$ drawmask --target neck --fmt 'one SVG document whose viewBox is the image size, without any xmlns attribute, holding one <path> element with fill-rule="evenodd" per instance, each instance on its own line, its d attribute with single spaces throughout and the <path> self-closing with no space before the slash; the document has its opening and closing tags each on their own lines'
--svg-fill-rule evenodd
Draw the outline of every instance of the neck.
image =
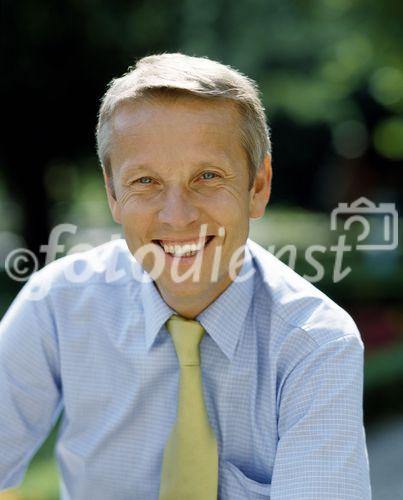
<svg viewBox="0 0 403 500">
<path fill-rule="evenodd" d="M 187 296 L 180 296 L 165 289 L 159 287 L 157 282 L 156 285 L 161 295 L 165 302 L 181 316 L 187 319 L 194 319 L 205 309 L 219 297 L 232 282 L 229 276 L 227 276 L 221 281 L 214 284 L 214 288 L 210 287 L 196 294 Z"/>
<path fill-rule="evenodd" d="M 173 289 L 168 289 L 161 286 L 157 282 L 155 283 L 161 295 L 165 302 L 181 316 L 187 319 L 195 319 L 198 315 L 218 298 L 228 287 L 233 281 L 227 272 L 218 282 L 207 284 L 203 289 L 192 294 L 192 293 L 182 295 Z M 241 258 L 241 262 L 238 260 L 239 265 L 237 266 L 236 277 L 242 268 L 245 255 L 243 254 Z"/>
</svg>

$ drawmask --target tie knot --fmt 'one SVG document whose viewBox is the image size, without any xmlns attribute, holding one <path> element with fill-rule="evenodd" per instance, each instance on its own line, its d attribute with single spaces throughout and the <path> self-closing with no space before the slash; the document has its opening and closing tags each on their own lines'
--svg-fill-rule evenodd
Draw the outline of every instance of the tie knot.
<svg viewBox="0 0 403 500">
<path fill-rule="evenodd" d="M 201 324 L 197 321 L 193 320 L 188 320 L 179 316 L 173 315 L 167 322 L 167 328 L 173 340 L 179 361 L 181 366 L 192 365 L 200 365 L 200 356 L 199 345 L 205 331 Z"/>
</svg>

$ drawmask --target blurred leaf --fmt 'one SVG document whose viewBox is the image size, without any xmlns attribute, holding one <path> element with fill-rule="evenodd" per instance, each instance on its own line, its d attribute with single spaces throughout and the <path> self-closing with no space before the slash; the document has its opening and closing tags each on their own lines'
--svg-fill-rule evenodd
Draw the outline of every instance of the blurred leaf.
<svg viewBox="0 0 403 500">
<path fill-rule="evenodd" d="M 394 160 L 403 159 L 403 118 L 395 117 L 383 121 L 377 125 L 374 131 L 374 143 L 376 148 L 380 154 Z"/>
</svg>

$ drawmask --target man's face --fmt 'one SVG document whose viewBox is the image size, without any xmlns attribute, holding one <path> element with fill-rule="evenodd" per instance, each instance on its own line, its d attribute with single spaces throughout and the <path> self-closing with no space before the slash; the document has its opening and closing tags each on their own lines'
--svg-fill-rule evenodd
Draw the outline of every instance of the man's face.
<svg viewBox="0 0 403 500">
<path fill-rule="evenodd" d="M 152 244 L 157 252 L 165 258 L 165 268 L 156 281 L 163 298 L 174 295 L 178 297 L 197 296 L 214 291 L 217 297 L 231 281 L 228 274 L 231 257 L 246 242 L 249 226 L 249 217 L 261 217 L 268 198 L 270 164 L 260 169 L 252 189 L 248 189 L 249 181 L 247 157 L 240 143 L 239 123 L 240 119 L 235 105 L 227 102 L 209 102 L 189 97 L 180 97 L 174 100 L 158 99 L 125 104 L 116 111 L 112 119 L 111 166 L 116 199 L 108 191 L 108 198 L 115 221 L 122 224 L 129 249 L 134 255 L 143 246 Z M 181 282 L 173 278 L 173 266 L 177 275 L 182 276 L 197 260 L 201 258 L 200 279 L 194 282 L 192 276 Z M 141 263 L 149 273 L 155 263 L 154 258 L 150 252 Z M 202 225 L 205 229 L 205 238 L 199 238 Z M 193 244 L 203 247 L 194 253 L 194 248 Z"/>
</svg>

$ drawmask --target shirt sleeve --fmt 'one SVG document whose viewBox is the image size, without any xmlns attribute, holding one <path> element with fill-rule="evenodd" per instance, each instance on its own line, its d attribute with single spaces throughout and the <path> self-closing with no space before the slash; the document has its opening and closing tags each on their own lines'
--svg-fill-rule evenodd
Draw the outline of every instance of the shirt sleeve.
<svg viewBox="0 0 403 500">
<path fill-rule="evenodd" d="M 22 481 L 29 462 L 49 433 L 57 419 L 61 409 L 61 395 L 59 374 L 58 351 L 54 325 L 44 300 L 37 301 L 31 298 L 29 292 L 30 282 L 28 282 L 13 302 L 0 324 L 0 490 L 18 486 Z"/>
<path fill-rule="evenodd" d="M 288 375 L 282 387 L 278 415 L 278 446 L 273 470 L 270 500 L 371 500 L 368 459 L 363 422 L 362 398 L 363 390 L 363 343 L 357 335 L 346 335 L 318 347 L 300 362 Z"/>
</svg>

